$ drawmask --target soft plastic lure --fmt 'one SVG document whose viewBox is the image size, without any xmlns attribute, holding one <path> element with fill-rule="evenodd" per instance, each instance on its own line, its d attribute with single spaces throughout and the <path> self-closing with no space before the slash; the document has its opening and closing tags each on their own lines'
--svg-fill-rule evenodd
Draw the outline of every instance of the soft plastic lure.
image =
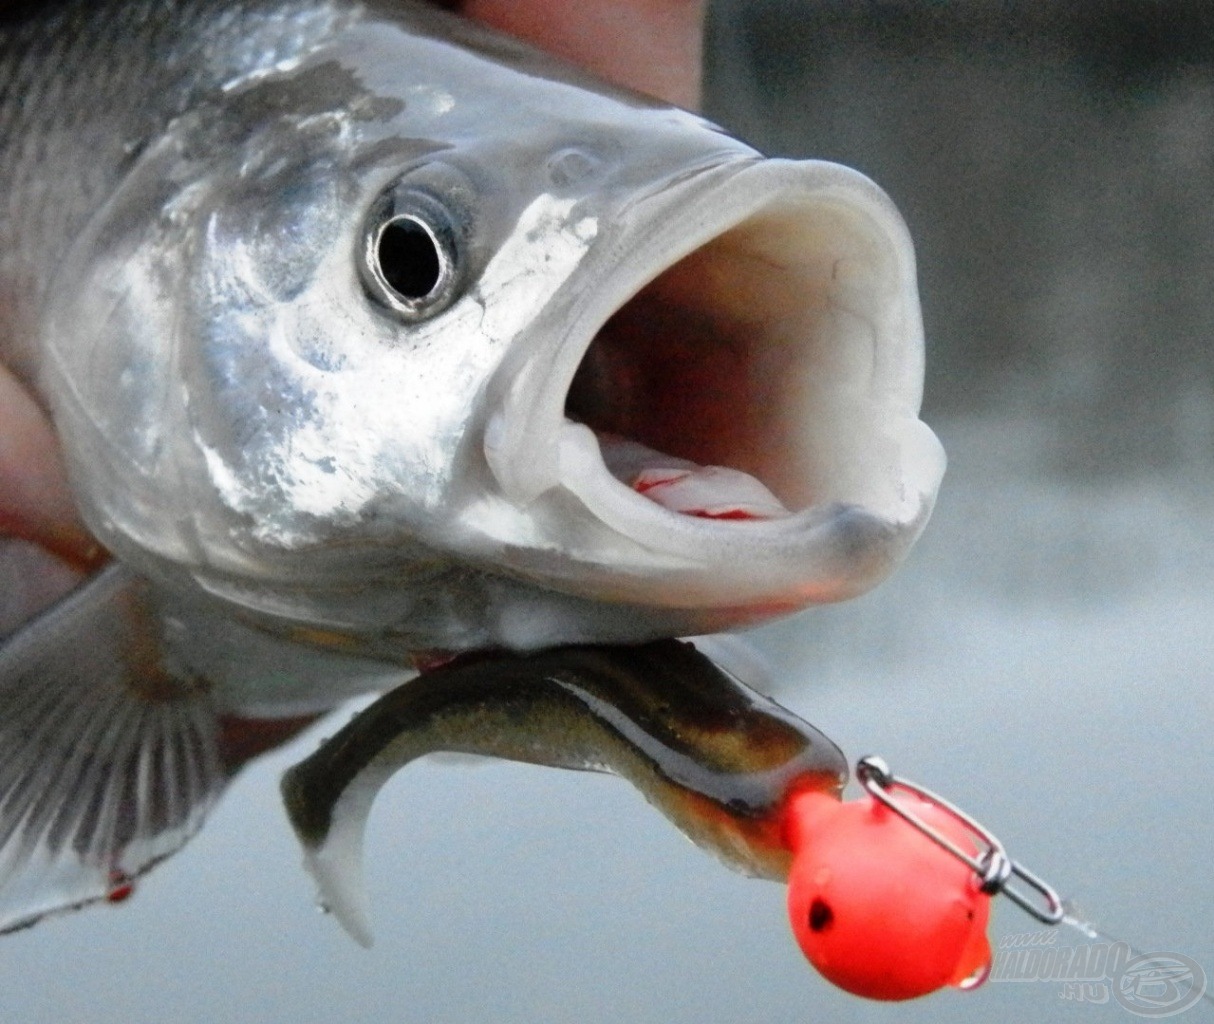
<svg viewBox="0 0 1214 1024">
<path fill-rule="evenodd" d="M 610 772 L 630 781 L 661 813 L 693 841 L 744 874 L 776 880 L 787 879 L 792 857 L 783 838 L 784 796 L 796 789 L 838 796 L 848 777 L 848 762 L 837 746 L 812 726 L 726 675 L 690 644 L 667 640 L 631 647 L 567 646 L 533 654 L 461 659 L 432 670 L 390 692 L 365 710 L 283 777 L 285 805 L 324 905 L 358 942 L 370 945 L 369 907 L 362 879 L 362 836 L 375 795 L 395 772 L 419 757 L 438 751 L 470 753 L 548 766 Z"/>
<path fill-rule="evenodd" d="M 840 802 L 848 765 L 837 746 L 806 722 L 727 675 L 688 643 L 661 641 L 637 647 L 567 647 L 530 655 L 453 662 L 408 682 L 362 712 L 282 780 L 286 806 L 325 905 L 355 939 L 370 944 L 369 908 L 362 882 L 362 838 L 374 796 L 393 773 L 418 757 L 440 750 L 482 754 L 546 765 L 613 772 L 625 778 L 693 841 L 744 873 L 787 882 L 791 929 L 806 956 L 828 980 L 855 994 L 882 1000 L 910 999 L 949 985 L 970 989 L 985 980 L 991 956 L 986 934 L 991 894 L 1004 892 L 1045 922 L 1062 919 L 1061 903 L 1050 888 L 1009 858 L 996 838 L 945 800 L 890 773 L 876 757 L 860 761 L 856 775 L 867 791 L 858 801 Z M 1014 876 L 1037 892 L 1035 903 L 1007 885 Z"/>
</svg>

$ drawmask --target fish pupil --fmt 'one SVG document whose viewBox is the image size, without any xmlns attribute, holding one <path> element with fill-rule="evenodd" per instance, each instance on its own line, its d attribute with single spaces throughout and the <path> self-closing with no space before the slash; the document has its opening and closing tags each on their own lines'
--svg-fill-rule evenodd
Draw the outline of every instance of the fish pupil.
<svg viewBox="0 0 1214 1024">
<path fill-rule="evenodd" d="M 379 237 L 376 254 L 383 279 L 397 294 L 406 299 L 415 300 L 424 298 L 431 294 L 439 282 L 442 266 L 437 243 L 432 234 L 419 222 L 411 218 L 401 218 L 386 225 Z"/>
</svg>

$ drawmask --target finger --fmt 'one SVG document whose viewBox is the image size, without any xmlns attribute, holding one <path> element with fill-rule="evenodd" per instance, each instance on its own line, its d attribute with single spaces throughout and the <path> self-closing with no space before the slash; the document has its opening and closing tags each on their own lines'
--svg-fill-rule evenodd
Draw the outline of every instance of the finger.
<svg viewBox="0 0 1214 1024">
<path fill-rule="evenodd" d="M 638 90 L 683 107 L 694 109 L 700 100 L 704 0 L 603 0 L 589 3 L 584 0 L 467 0 L 458 7 L 463 14 L 534 44 L 558 56 L 578 64 L 615 83 Z"/>
<path fill-rule="evenodd" d="M 73 502 L 57 441 L 48 417 L 11 373 L 0 366 L 0 537 L 13 536 L 34 542 L 84 571 L 93 567 L 105 556 L 80 521 Z"/>
</svg>

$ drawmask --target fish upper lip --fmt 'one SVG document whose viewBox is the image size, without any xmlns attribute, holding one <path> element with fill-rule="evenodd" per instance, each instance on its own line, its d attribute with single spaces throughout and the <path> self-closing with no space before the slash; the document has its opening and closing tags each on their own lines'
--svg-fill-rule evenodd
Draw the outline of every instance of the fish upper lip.
<svg viewBox="0 0 1214 1024">
<path fill-rule="evenodd" d="M 936 437 L 917 417 L 922 394 L 923 350 L 913 251 L 903 222 L 886 195 L 861 174 L 831 163 L 751 159 L 729 161 L 683 177 L 677 186 L 645 196 L 628 210 L 632 218 L 603 249 L 608 253 L 578 269 L 596 279 L 596 288 L 568 296 L 556 322 L 563 327 L 556 341 L 542 344 L 509 369 L 502 397 L 486 423 L 485 455 L 506 499 L 524 508 L 555 487 L 573 493 L 596 519 L 645 548 L 706 566 L 705 545 L 729 537 L 729 558 L 766 554 L 802 562 L 807 551 L 825 575 L 839 576 L 838 548 L 847 548 L 860 520 L 874 526 L 866 534 L 885 559 L 896 560 L 926 522 L 945 463 Z M 848 223 L 847 246 L 872 246 L 884 278 L 856 256 L 862 279 L 857 294 L 877 307 L 878 325 L 847 309 L 848 284 L 833 282 L 846 260 L 838 258 L 828 286 L 817 282 L 826 320 L 849 315 L 872 335 L 872 352 L 857 379 L 844 381 L 841 403 L 868 408 L 873 445 L 886 451 L 869 456 L 877 465 L 866 480 L 842 466 L 839 493 L 793 502 L 793 514 L 776 520 L 740 522 L 700 519 L 661 507 L 613 477 L 603 460 L 594 431 L 567 415 L 566 404 L 578 368 L 606 323 L 649 285 L 683 261 L 768 215 L 802 205 Z M 835 438 L 833 458 L 844 460 L 849 446 Z M 840 346 L 846 361 L 862 346 Z M 789 294 L 803 283 L 795 280 L 788 287 Z"/>
<path fill-rule="evenodd" d="M 507 499 L 524 507 L 545 491 L 560 485 L 559 436 L 566 419 L 565 402 L 578 367 L 602 326 L 648 282 L 720 231 L 703 228 L 678 248 L 644 239 L 638 227 L 621 231 L 613 224 L 608 230 L 619 232 L 610 245 L 600 244 L 599 266 L 579 268 L 579 274 L 593 273 L 597 286 L 570 294 L 552 320 L 555 329 L 516 362 L 507 361 L 500 372 L 501 395 L 486 424 L 485 449 L 489 464 Z M 673 232 L 684 225 L 675 199 L 710 190 L 715 182 L 732 178 L 743 168 L 764 162 L 758 156 L 728 159 L 708 166 L 678 172 L 665 180 L 665 186 L 633 200 L 619 214 L 633 214 L 641 224 L 661 223 Z"/>
</svg>

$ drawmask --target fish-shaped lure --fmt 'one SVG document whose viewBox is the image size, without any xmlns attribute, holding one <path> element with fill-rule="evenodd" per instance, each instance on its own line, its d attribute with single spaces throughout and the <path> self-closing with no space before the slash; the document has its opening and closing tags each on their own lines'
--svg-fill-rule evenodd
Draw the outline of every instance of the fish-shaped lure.
<svg viewBox="0 0 1214 1024">
<path fill-rule="evenodd" d="M 746 875 L 774 879 L 787 878 L 791 861 L 780 813 L 790 792 L 804 790 L 837 798 L 848 778 L 848 762 L 833 741 L 780 706 L 729 677 L 689 643 L 665 639 L 633 647 L 562 647 L 527 655 L 464 658 L 396 688 L 360 713 L 282 778 L 283 799 L 324 904 L 352 936 L 364 944 L 371 942 L 370 918 L 362 872 L 363 835 L 374 798 L 391 776 L 418 758 L 437 752 L 476 754 L 553 767 L 611 772 L 627 780 L 693 841 Z"/>
<path fill-rule="evenodd" d="M 911 241 L 890 200 L 861 174 L 827 162 L 768 160 L 698 117 L 600 82 L 517 43 L 421 5 L 383 0 L 174 0 L 170 3 L 65 0 L 38 14 L 0 19 L 0 388 L 8 411 L 50 410 L 82 519 L 120 565 L 0 650 L 0 689 L 8 706 L 37 721 L 41 698 L 69 708 L 93 694 L 204 696 L 211 710 L 309 708 L 399 677 L 415 653 L 643 639 L 724 629 L 863 592 L 892 569 L 925 525 L 944 465 L 938 441 L 920 420 L 923 344 Z M 53 830 L 9 829 L 8 876 L 83 845 L 66 821 Z M 114 838 L 107 865 L 85 864 L 89 878 L 138 871 L 132 845 Z M 85 773 L 99 793 L 113 783 L 103 744 Z M 9 736 L 15 778 L 43 748 Z M 0 520 L 22 532 L 13 490 L 0 495 Z M 10 817 L 29 792 L 7 798 Z"/>
<path fill-rule="evenodd" d="M 392 774 L 424 755 L 440 751 L 480 754 L 555 767 L 608 771 L 625 778 L 687 836 L 730 866 L 752 876 L 788 881 L 788 911 L 792 930 L 808 959 L 831 981 L 856 994 L 887 1000 L 908 999 L 946 986 L 973 987 L 986 977 L 992 960 L 986 933 L 992 888 L 983 889 L 983 877 L 893 810 L 907 809 L 969 856 L 977 853 L 984 834 L 953 809 L 886 779 L 880 802 L 870 794 L 855 802 L 839 802 L 849 767 L 838 747 L 811 725 L 722 672 L 691 645 L 667 640 L 634 647 L 569 647 L 522 656 L 464 659 L 405 684 L 372 704 L 283 777 L 284 800 L 323 904 L 361 944 L 371 942 L 369 903 L 363 880 L 363 834 L 375 796 Z"/>
</svg>

